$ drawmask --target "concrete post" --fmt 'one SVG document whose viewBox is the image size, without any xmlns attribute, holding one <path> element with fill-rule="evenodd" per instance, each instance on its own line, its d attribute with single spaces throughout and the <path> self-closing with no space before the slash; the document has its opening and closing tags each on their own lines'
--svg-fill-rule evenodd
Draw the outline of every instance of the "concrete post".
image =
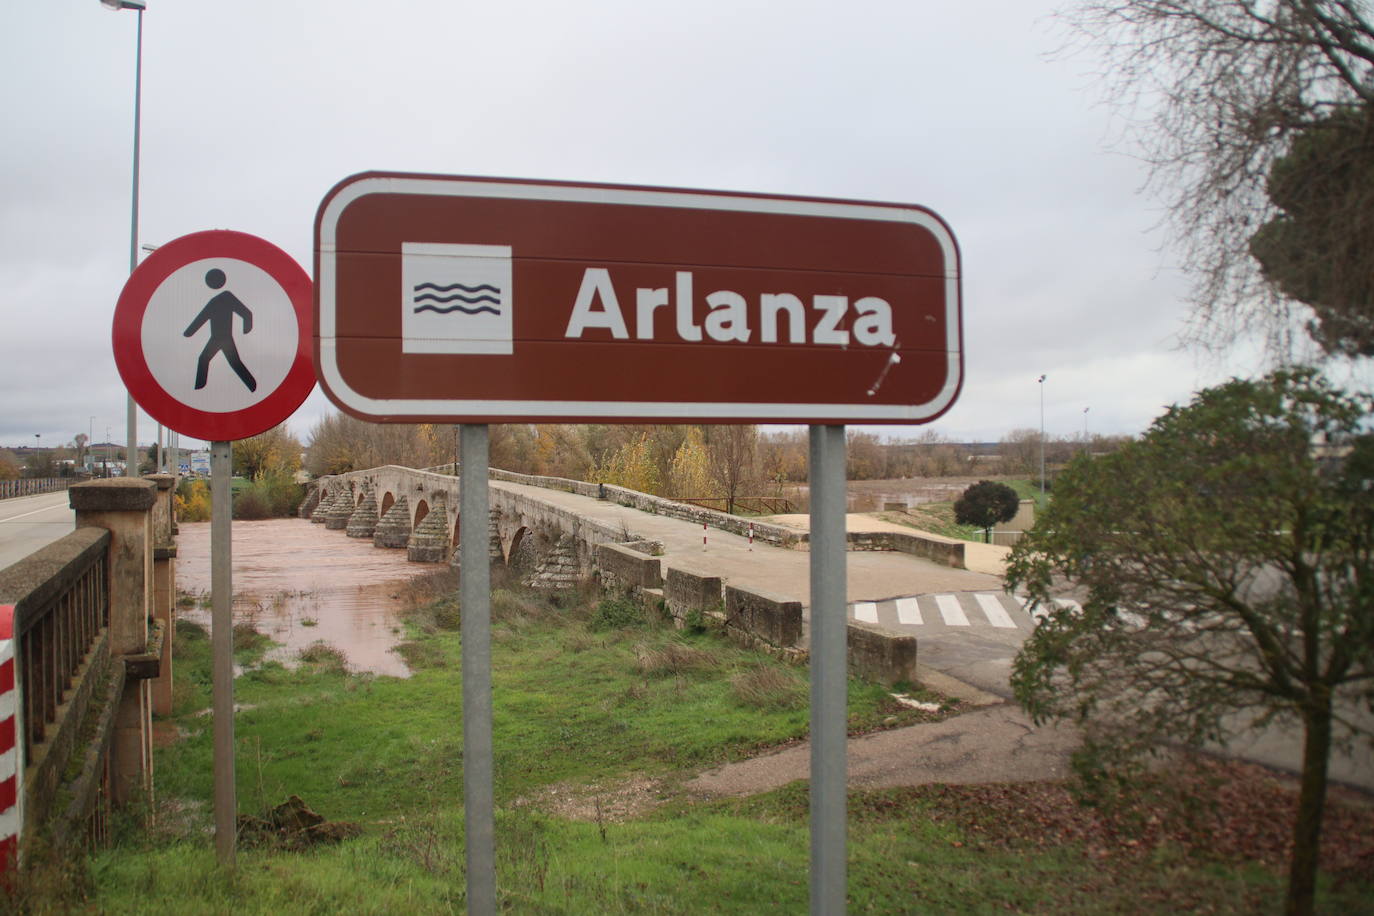
<svg viewBox="0 0 1374 916">
<path fill-rule="evenodd" d="M 153 603 L 150 617 L 163 625 L 163 638 L 158 677 L 151 682 L 153 713 L 159 716 L 169 716 L 172 711 L 173 675 L 172 643 L 175 626 L 175 569 L 177 550 L 173 535 L 174 517 L 174 492 L 175 477 L 169 474 L 147 476 L 157 487 L 156 500 L 152 511 L 154 539 L 153 580 Z"/>
<path fill-rule="evenodd" d="M 76 527 L 99 527 L 110 531 L 108 576 L 110 652 L 114 659 L 147 651 L 148 619 L 153 600 L 153 510 L 158 486 L 151 481 L 125 477 L 92 481 L 70 487 L 70 505 L 76 512 Z M 111 789 L 114 801 L 121 804 L 139 791 L 152 794 L 151 692 L 147 680 L 127 681 L 117 712 L 111 759 Z"/>
</svg>

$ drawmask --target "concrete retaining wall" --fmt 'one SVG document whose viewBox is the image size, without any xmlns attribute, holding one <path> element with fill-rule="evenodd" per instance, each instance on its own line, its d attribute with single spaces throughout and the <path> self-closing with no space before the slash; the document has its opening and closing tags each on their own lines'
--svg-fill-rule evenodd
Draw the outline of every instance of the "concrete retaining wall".
<svg viewBox="0 0 1374 916">
<path fill-rule="evenodd" d="M 856 551 L 890 551 L 901 552 L 931 560 L 953 568 L 965 568 L 964 541 L 917 533 L 893 532 L 850 532 L 847 536 L 849 549 Z"/>
<path fill-rule="evenodd" d="M 702 576 L 669 566 L 664 583 L 664 598 L 668 611 L 680 621 L 693 611 L 708 612 L 720 608 L 723 598 L 721 577 Z"/>
<path fill-rule="evenodd" d="M 739 628 L 764 640 L 774 646 L 785 648 L 797 646 L 803 639 L 803 612 L 801 602 L 731 586 L 725 588 L 725 613 L 727 626 Z"/>
<path fill-rule="evenodd" d="M 600 576 L 602 586 L 606 588 L 629 591 L 660 588 L 663 584 L 660 559 L 656 558 L 618 544 L 602 543 L 597 546 L 595 553 L 595 563 Z"/>
<path fill-rule="evenodd" d="M 896 636 L 866 624 L 851 621 L 847 628 L 847 644 L 848 666 L 852 674 L 873 682 L 889 685 L 902 681 L 916 682 L 917 639 L 913 636 Z"/>
</svg>

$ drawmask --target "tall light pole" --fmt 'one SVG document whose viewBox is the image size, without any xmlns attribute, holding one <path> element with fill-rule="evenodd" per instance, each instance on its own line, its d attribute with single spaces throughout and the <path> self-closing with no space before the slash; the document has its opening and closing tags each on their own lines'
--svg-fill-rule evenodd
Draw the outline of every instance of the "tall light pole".
<svg viewBox="0 0 1374 916">
<path fill-rule="evenodd" d="M 88 434 L 88 438 L 86 446 L 86 452 L 83 458 L 83 465 L 89 465 L 92 477 L 94 474 L 94 463 L 92 450 L 93 446 L 93 426 L 95 415 L 89 416 Z"/>
<path fill-rule="evenodd" d="M 1044 383 L 1048 377 L 1044 373 L 1037 379 L 1040 389 L 1040 435 L 1039 439 L 1040 451 L 1040 473 L 1042 502 L 1046 492 L 1045 459 L 1044 389 Z"/>
<path fill-rule="evenodd" d="M 141 77 L 142 17 L 146 7 L 146 0 L 100 0 L 102 5 L 114 11 L 134 10 L 138 13 L 137 24 L 134 124 L 130 253 L 130 274 L 137 267 L 138 237 L 141 94 Z M 125 476 L 135 476 L 137 472 L 136 450 L 137 430 L 137 407 L 131 393 L 127 400 L 127 452 Z"/>
<path fill-rule="evenodd" d="M 1084 437 L 1085 449 L 1088 442 L 1088 414 L 1091 407 L 1083 407 Z"/>
</svg>

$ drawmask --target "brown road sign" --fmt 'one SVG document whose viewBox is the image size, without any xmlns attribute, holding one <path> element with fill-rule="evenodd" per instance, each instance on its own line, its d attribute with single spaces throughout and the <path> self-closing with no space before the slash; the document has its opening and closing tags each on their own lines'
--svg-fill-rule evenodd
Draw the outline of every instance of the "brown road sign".
<svg viewBox="0 0 1374 916">
<path fill-rule="evenodd" d="M 368 420 L 406 422 L 632 422 L 921 423 L 935 419 L 955 402 L 962 380 L 959 252 L 953 234 L 938 216 L 918 206 L 654 188 L 366 172 L 339 183 L 323 200 L 316 219 L 316 362 L 324 391 L 345 411 Z"/>
</svg>

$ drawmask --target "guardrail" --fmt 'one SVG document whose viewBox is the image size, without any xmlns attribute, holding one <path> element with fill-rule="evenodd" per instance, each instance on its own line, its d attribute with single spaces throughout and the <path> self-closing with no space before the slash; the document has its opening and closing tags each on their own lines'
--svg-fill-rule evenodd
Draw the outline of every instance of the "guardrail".
<svg viewBox="0 0 1374 916">
<path fill-rule="evenodd" d="M 174 583 L 170 476 L 145 479 L 122 478 L 86 483 L 69 491 L 78 529 L 0 571 L 0 884 L 38 832 L 55 845 L 102 842 L 108 835 L 110 808 L 129 801 L 137 792 L 152 793 L 150 713 L 159 696 L 170 693 L 169 634 Z"/>
<path fill-rule="evenodd" d="M 32 478 L 0 481 L 0 500 L 11 498 L 54 492 L 68 489 L 73 482 L 80 482 L 73 478 Z"/>
</svg>

